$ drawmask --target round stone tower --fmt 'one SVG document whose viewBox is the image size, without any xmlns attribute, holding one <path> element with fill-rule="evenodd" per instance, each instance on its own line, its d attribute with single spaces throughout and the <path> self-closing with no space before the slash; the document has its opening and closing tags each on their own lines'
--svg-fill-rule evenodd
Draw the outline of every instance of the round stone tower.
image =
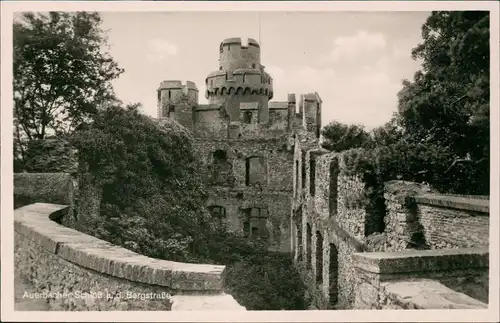
<svg viewBox="0 0 500 323">
<path fill-rule="evenodd" d="M 259 102 L 259 118 L 261 122 L 268 118 L 268 102 L 273 96 L 273 84 L 272 79 L 269 74 L 264 71 L 264 67 L 260 61 L 260 45 L 253 39 L 248 39 L 247 43 L 242 43 L 242 38 L 230 38 L 220 42 L 219 69 L 209 74 L 206 80 L 206 96 L 210 104 L 220 104 L 227 103 L 234 107 L 234 106 L 244 102 Z"/>
</svg>

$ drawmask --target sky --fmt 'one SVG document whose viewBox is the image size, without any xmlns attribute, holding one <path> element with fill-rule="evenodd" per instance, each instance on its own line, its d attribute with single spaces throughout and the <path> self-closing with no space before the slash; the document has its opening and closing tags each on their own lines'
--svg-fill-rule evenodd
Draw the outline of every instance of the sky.
<svg viewBox="0 0 500 323">
<path fill-rule="evenodd" d="M 352 124 L 361 124 L 370 129 L 384 124 L 397 109 L 397 95 L 403 79 L 412 79 L 413 75 L 420 67 L 420 63 L 411 59 L 411 49 L 421 42 L 421 27 L 430 13 L 426 12 L 213 12 L 104 12 L 102 16 L 104 29 L 108 31 L 109 52 L 125 71 L 114 83 L 116 94 L 125 103 L 141 102 L 144 108 L 143 113 L 154 116 L 156 112 L 156 90 L 162 80 L 189 80 L 195 82 L 200 92 L 200 105 L 207 102 L 204 96 L 206 75 L 218 69 L 219 45 L 223 39 L 234 37 L 248 37 L 256 39 L 261 45 L 261 62 L 274 80 L 274 101 L 287 101 L 287 93 L 296 93 L 297 97 L 302 93 L 318 92 L 323 101 L 322 112 L 322 126 L 334 121 Z"/>
</svg>

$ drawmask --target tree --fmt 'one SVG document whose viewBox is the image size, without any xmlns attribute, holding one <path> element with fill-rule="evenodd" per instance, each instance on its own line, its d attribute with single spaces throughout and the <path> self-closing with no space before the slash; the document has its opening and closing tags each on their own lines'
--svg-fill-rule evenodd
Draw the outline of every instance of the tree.
<svg viewBox="0 0 500 323">
<path fill-rule="evenodd" d="M 331 151 L 341 151 L 353 148 L 365 147 L 364 146 L 370 143 L 370 137 L 362 125 L 349 125 L 334 121 L 322 128 L 322 136 L 323 138 L 322 147 Z"/>
<path fill-rule="evenodd" d="M 69 13 L 63 12 L 51 12 L 47 14 L 31 13 L 23 13 L 21 19 L 14 22 L 13 30 L 14 40 L 13 52 L 14 96 L 14 136 L 17 156 L 22 160 L 28 140 L 43 139 L 48 135 L 58 135 L 71 133 L 79 124 L 87 120 L 109 101 L 115 100 L 111 81 L 119 76 L 123 71 L 105 50 L 107 44 L 104 31 L 100 27 L 101 19 L 98 13 L 86 12 Z"/>
<path fill-rule="evenodd" d="M 137 105 L 124 108 L 119 105 L 113 105 L 95 115 L 93 122 L 81 125 L 71 139 L 78 152 L 78 159 L 80 166 L 80 175 L 89 178 L 93 186 L 101 189 L 102 195 L 100 206 L 99 218 L 95 219 L 79 214 L 78 228 L 100 238 L 152 257 L 180 261 L 189 259 L 189 245 L 203 244 L 212 231 L 211 218 L 205 207 L 206 195 L 202 179 L 202 167 L 193 148 L 191 134 L 174 121 L 166 121 L 162 125 L 147 116 L 140 114 Z"/>
<path fill-rule="evenodd" d="M 45 139 L 36 139 L 29 141 L 26 148 L 23 167 L 27 172 L 36 173 L 56 173 L 60 172 L 69 173 L 74 173 L 76 170 L 76 161 L 74 149 L 67 140 L 53 137 L 48 137 Z"/>
<path fill-rule="evenodd" d="M 402 128 L 399 124 L 398 116 L 396 113 L 391 119 L 382 126 L 375 128 L 370 131 L 371 141 L 371 145 L 368 147 L 386 146 L 394 144 L 401 140 L 403 136 Z"/>
<path fill-rule="evenodd" d="M 489 12 L 464 11 L 466 12 L 433 12 L 422 27 L 423 42 L 412 50 L 413 58 L 422 60 L 422 69 L 416 73 L 412 82 L 405 80 L 399 96 L 399 110 L 407 135 L 416 141 L 438 143 L 455 151 L 458 157 L 472 156 L 473 159 L 489 158 Z"/>
<path fill-rule="evenodd" d="M 449 187 L 453 191 L 459 191 L 463 193 L 488 194 L 489 190 L 489 13 L 486 11 L 432 12 L 422 28 L 423 42 L 412 50 L 412 58 L 422 60 L 422 69 L 415 74 L 413 81 L 404 80 L 402 89 L 398 95 L 398 111 L 406 140 L 415 144 L 419 143 L 441 147 L 449 152 L 446 168 L 441 176 L 464 183 L 456 183 L 458 188 Z"/>
</svg>

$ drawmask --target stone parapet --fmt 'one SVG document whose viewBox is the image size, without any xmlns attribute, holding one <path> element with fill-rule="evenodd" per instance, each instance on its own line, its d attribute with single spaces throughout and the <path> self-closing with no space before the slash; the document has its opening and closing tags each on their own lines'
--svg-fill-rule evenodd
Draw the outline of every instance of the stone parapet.
<svg viewBox="0 0 500 323">
<path fill-rule="evenodd" d="M 446 308 L 487 308 L 488 291 L 489 254 L 487 248 L 471 248 L 467 249 L 411 250 L 396 252 L 379 252 L 357 253 L 352 255 L 353 263 L 356 271 L 355 308 L 360 309 L 384 309 L 391 308 L 410 309 L 425 308 L 429 309 Z"/>
<path fill-rule="evenodd" d="M 440 207 L 469 211 L 475 212 L 484 213 L 483 215 L 488 216 L 489 214 L 489 198 L 469 196 L 454 196 L 450 195 L 428 194 L 413 197 L 414 201 L 418 204 Z"/>
<path fill-rule="evenodd" d="M 489 198 L 480 196 L 441 195 L 427 185 L 416 183 L 396 180 L 385 183 L 384 195 L 386 208 L 385 225 L 385 246 L 384 251 L 396 251 L 411 248 L 441 249 L 448 248 L 467 248 L 483 246 L 487 246 L 489 242 Z"/>
<path fill-rule="evenodd" d="M 200 295 L 207 297 L 223 295 L 221 275 L 226 266 L 181 263 L 150 258 L 63 226 L 53 221 L 63 216 L 68 207 L 64 205 L 37 203 L 15 209 L 15 256 L 16 272 L 26 279 L 30 280 L 35 287 L 37 293 L 47 293 L 55 296 L 47 298 L 52 310 L 170 310 L 172 297 L 179 295 L 192 295 L 195 302 Z M 92 295 L 86 300 L 80 300 L 75 296 L 78 291 Z M 233 302 L 232 310 L 242 310 L 240 306 Z M 186 304 L 190 298 L 185 298 L 183 307 L 190 307 Z M 67 295 L 67 297 L 57 297 L 57 295 Z"/>
</svg>

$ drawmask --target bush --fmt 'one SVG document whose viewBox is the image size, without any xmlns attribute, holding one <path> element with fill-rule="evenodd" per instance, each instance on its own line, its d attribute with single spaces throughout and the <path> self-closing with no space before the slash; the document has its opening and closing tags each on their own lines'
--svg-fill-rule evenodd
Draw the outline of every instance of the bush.
<svg viewBox="0 0 500 323">
<path fill-rule="evenodd" d="M 78 130 L 72 141 L 78 151 L 81 175 L 102 191 L 99 216 L 95 218 L 82 218 L 83 214 L 79 214 L 80 225 L 78 229 L 141 254 L 156 258 L 183 262 L 223 264 L 227 266 L 224 282 L 226 290 L 234 296 L 239 303 L 251 310 L 303 309 L 303 287 L 289 257 L 267 251 L 266 245 L 259 241 L 252 241 L 229 232 L 216 219 L 212 219 L 206 208 L 206 190 L 202 179 L 204 167 L 197 158 L 190 133 L 173 121 L 168 121 L 162 125 L 139 113 L 136 108 L 113 107 L 100 113 L 92 124 Z"/>
<path fill-rule="evenodd" d="M 61 173 L 19 173 L 14 175 L 14 209 L 37 202 L 70 205 L 72 198 L 73 184 L 71 176 L 69 174 Z"/>
<path fill-rule="evenodd" d="M 83 219 L 84 213 L 79 216 L 84 225 L 81 229 L 93 234 L 100 238 L 152 257 L 181 261 L 188 259 L 188 245 L 203 244 L 211 232 L 211 219 L 205 207 L 206 194 L 201 179 L 202 166 L 198 161 L 189 134 L 175 122 L 160 124 L 146 116 L 140 114 L 136 107 L 122 108 L 116 105 L 100 113 L 92 124 L 79 129 L 71 140 L 77 149 L 82 175 L 89 178 L 92 185 L 102 190 L 102 198 L 100 206 L 100 217 L 96 219 Z"/>
<path fill-rule="evenodd" d="M 227 291 L 244 306 L 248 309 L 255 310 L 301 310 L 308 309 L 304 299 L 305 291 L 305 287 L 297 271 L 294 266 L 293 261 L 290 255 L 273 252 L 264 252 L 262 253 L 256 253 L 240 262 L 234 264 L 227 267 L 224 280 Z"/>
</svg>

